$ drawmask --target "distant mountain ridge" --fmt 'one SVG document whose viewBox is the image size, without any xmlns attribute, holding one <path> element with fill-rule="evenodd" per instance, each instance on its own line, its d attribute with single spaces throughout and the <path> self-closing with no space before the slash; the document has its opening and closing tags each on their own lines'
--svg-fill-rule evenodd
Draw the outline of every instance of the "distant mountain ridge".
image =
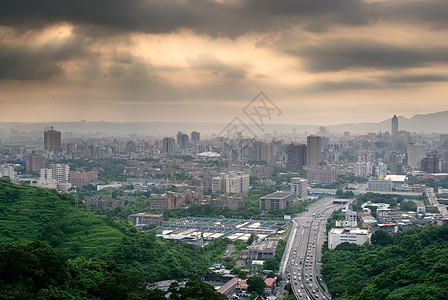
<svg viewBox="0 0 448 300">
<path fill-rule="evenodd" d="M 398 116 L 399 126 L 399 130 L 422 133 L 448 133 L 448 111 L 425 114 L 418 114 L 409 119 L 402 116 Z M 391 123 L 392 115 L 391 118 L 377 123 L 358 123 L 334 125 L 327 126 L 331 131 L 338 132 L 348 131 L 353 132 L 364 133 L 368 132 L 389 131 L 391 130 Z"/>
<path fill-rule="evenodd" d="M 13 129 L 21 131 L 34 131 L 37 133 L 41 132 L 53 125 L 56 129 L 67 133 L 118 136 L 174 136 L 178 131 L 189 132 L 196 130 L 205 135 L 218 134 L 223 132 L 227 127 L 228 123 L 196 123 L 174 122 L 89 122 L 81 121 L 79 122 L 56 122 L 34 123 L 6 122 L 0 122 L 0 138 L 1 136 L 1 129 L 8 130 Z M 305 125 L 283 124 L 265 124 L 262 131 L 255 124 L 245 124 L 248 128 L 240 127 L 250 134 L 249 130 L 253 132 L 258 136 L 267 133 L 273 134 L 274 130 L 280 133 L 292 133 L 294 129 L 298 133 L 304 133 L 313 134 L 317 132 L 320 126 L 324 126 L 332 132 L 342 133 L 346 131 L 356 134 L 364 134 L 369 132 L 390 131 L 392 114 L 391 118 L 380 122 L 352 123 L 348 123 L 336 125 Z M 448 111 L 444 111 L 426 114 L 418 114 L 409 119 L 402 116 L 398 116 L 399 122 L 399 130 L 421 133 L 448 133 Z"/>
</svg>

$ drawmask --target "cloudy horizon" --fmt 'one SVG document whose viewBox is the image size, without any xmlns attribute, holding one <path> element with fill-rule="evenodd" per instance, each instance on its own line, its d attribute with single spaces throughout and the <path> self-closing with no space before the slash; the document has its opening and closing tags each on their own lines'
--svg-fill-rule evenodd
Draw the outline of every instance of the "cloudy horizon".
<svg viewBox="0 0 448 300">
<path fill-rule="evenodd" d="M 141 121 L 225 123 L 241 113 L 242 109 L 262 90 L 283 112 L 273 123 L 279 124 L 333 124 L 383 121 L 395 114 L 409 118 L 415 115 L 447 110 L 448 54 L 448 2 L 442 0 L 416 1 L 364 1 L 350 0 L 330 1 L 248 0 L 210 1 L 206 0 L 60 1 L 3 1 L 0 17 L 0 122 L 93 121 Z"/>
</svg>

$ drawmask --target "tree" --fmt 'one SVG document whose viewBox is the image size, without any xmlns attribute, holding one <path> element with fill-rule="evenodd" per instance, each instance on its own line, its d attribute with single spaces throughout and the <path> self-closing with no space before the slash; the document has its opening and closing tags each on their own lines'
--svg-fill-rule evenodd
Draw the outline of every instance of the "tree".
<svg viewBox="0 0 448 300">
<path fill-rule="evenodd" d="M 0 286 L 2 286 L 0 298 L 25 298 L 36 293 L 42 289 L 46 289 L 51 286 L 64 286 L 68 281 L 70 277 L 68 263 L 64 256 L 57 252 L 47 244 L 39 241 L 28 243 L 22 243 L 0 244 Z"/>
<path fill-rule="evenodd" d="M 247 274 L 243 271 L 239 271 L 238 276 L 238 278 L 242 279 L 246 279 L 247 278 Z"/>
<path fill-rule="evenodd" d="M 247 245 L 249 246 L 253 243 L 254 239 L 254 236 L 256 236 L 252 233 L 247 241 Z"/>
<path fill-rule="evenodd" d="M 173 289 L 174 293 L 170 295 L 170 299 L 188 299 L 209 300 L 209 299 L 224 300 L 228 298 L 226 296 L 216 291 L 213 286 L 204 282 L 200 281 L 188 281 L 184 288 L 178 288 L 177 292 Z M 171 290 L 171 284 L 170 287 Z"/>
<path fill-rule="evenodd" d="M 417 206 L 415 202 L 411 201 L 403 201 L 400 205 L 400 209 L 403 211 L 412 211 L 416 212 L 417 210 Z"/>
<path fill-rule="evenodd" d="M 389 245 L 393 243 L 393 237 L 387 232 L 383 230 L 377 230 L 373 235 L 372 233 L 371 242 L 372 244 L 377 245 L 385 246 Z"/>
<path fill-rule="evenodd" d="M 153 290 L 148 294 L 148 300 L 166 300 L 165 294 L 159 289 L 157 288 Z"/>
<path fill-rule="evenodd" d="M 146 284 L 142 274 L 136 271 L 125 271 L 121 273 L 115 272 L 108 276 L 103 279 L 100 283 L 98 287 L 98 294 L 101 298 L 113 300 L 130 299 L 143 299 L 146 294 Z"/>
<path fill-rule="evenodd" d="M 275 257 L 273 258 L 266 258 L 263 264 L 263 269 L 268 270 L 273 270 L 271 271 L 278 270 L 279 266 L 279 262 Z"/>
<path fill-rule="evenodd" d="M 247 291 L 250 292 L 255 292 L 259 295 L 262 295 L 266 286 L 266 285 L 262 278 L 260 277 L 251 277 L 247 279 L 246 282 L 248 285 Z"/>
</svg>

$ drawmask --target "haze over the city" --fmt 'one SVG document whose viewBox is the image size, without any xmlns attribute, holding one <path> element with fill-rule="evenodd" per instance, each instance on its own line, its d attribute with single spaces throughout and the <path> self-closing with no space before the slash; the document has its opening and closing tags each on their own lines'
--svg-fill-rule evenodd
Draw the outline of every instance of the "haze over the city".
<svg viewBox="0 0 448 300">
<path fill-rule="evenodd" d="M 241 113 L 242 109 L 262 90 L 282 112 L 276 124 L 334 124 L 356 122 L 380 122 L 395 114 L 410 118 L 414 115 L 448 110 L 448 45 L 448 2 L 444 0 L 408 1 L 357 1 L 353 0 L 331 1 L 267 1 L 263 0 L 199 1 L 160 0 L 154 1 L 2 1 L 0 15 L 0 122 L 103 121 L 115 122 L 144 121 L 225 123 Z"/>
</svg>

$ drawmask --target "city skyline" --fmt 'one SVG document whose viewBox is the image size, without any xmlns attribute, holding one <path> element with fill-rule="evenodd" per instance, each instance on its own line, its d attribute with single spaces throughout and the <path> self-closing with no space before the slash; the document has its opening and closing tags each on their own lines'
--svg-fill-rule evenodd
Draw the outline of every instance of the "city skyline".
<svg viewBox="0 0 448 300">
<path fill-rule="evenodd" d="M 0 16 L 0 112 L 0 122 L 106 121 L 115 122 L 140 121 L 226 123 L 235 118 L 260 91 L 264 92 L 283 113 L 271 123 L 284 124 L 329 125 L 354 122 L 381 122 L 395 114 L 409 118 L 415 115 L 448 110 L 447 92 L 448 34 L 446 30 L 448 5 L 445 1 L 358 1 L 350 0 L 331 2 L 321 0 L 312 2 L 266 1 L 203 1 L 201 6 L 191 1 L 139 1 L 130 2 L 112 1 L 86 4 L 75 2 L 62 4 L 52 1 L 42 1 L 37 4 L 19 1 L 4 4 Z"/>
</svg>

